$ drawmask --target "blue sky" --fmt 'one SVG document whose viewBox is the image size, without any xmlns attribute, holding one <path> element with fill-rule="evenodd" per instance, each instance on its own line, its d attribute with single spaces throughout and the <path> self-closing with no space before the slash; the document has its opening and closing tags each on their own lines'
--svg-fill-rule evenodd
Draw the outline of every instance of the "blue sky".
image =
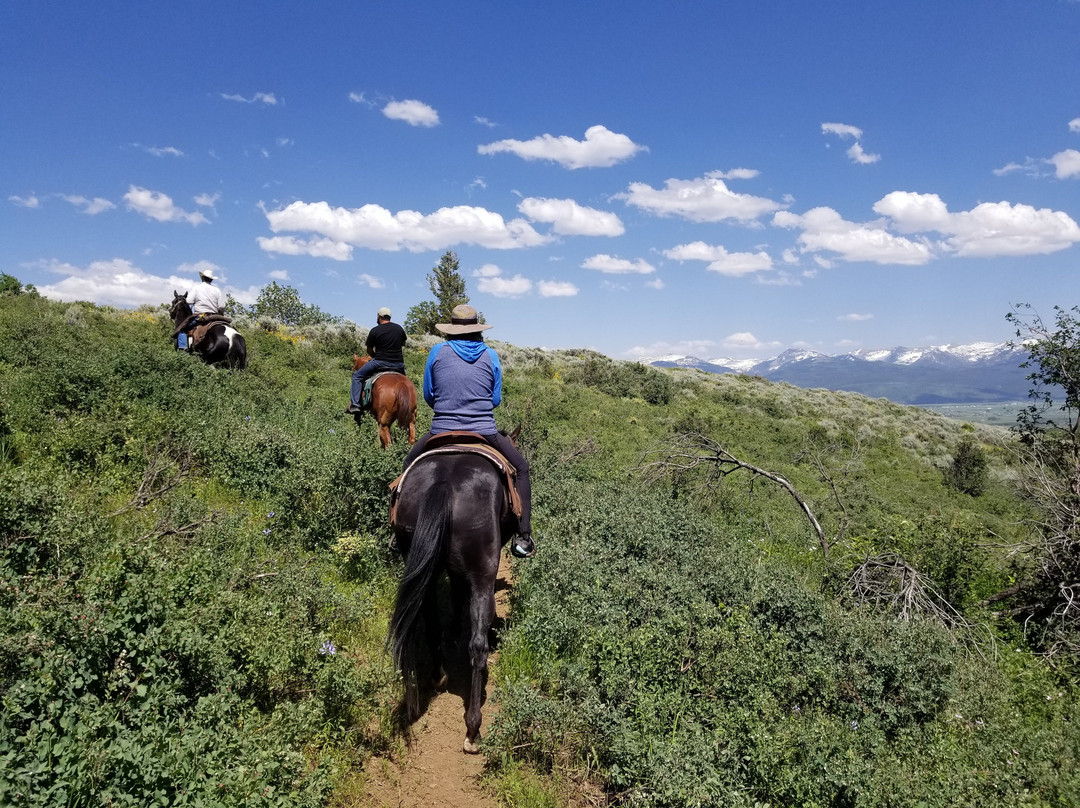
<svg viewBox="0 0 1080 808">
<path fill-rule="evenodd" d="M 447 249 L 457 252 L 472 301 L 494 327 L 489 336 L 524 346 L 594 348 L 618 359 L 678 353 L 708 358 L 767 358 L 794 346 L 833 354 L 858 349 L 1006 341 L 1011 335 L 1003 317 L 1013 303 L 1028 302 L 1043 312 L 1078 303 L 1080 239 L 1080 2 L 1061 0 L 638 2 L 216 2 L 89 3 L 12 0 L 0 6 L 0 42 L 7 66 L 0 81 L 0 268 L 51 297 L 129 307 L 166 301 L 212 265 L 226 291 L 247 304 L 272 280 L 296 287 L 305 302 L 369 326 L 384 304 L 402 321 L 409 307 L 430 297 L 425 277 Z"/>
</svg>

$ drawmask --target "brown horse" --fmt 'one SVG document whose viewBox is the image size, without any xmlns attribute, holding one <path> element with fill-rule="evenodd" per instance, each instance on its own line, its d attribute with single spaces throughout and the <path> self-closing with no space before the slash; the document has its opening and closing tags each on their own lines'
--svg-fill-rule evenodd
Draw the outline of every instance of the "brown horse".
<svg viewBox="0 0 1080 808">
<path fill-rule="evenodd" d="M 417 409 L 417 395 L 415 385 L 406 375 L 390 372 L 378 376 L 372 385 L 371 403 L 363 407 L 363 411 L 370 411 L 379 425 L 379 436 L 383 449 L 389 448 L 391 442 L 390 425 L 396 421 L 401 428 L 408 430 L 408 437 L 410 445 L 415 443 L 415 421 Z M 354 354 L 354 373 L 371 359 L 367 356 L 358 356 Z M 355 421 L 359 424 L 363 412 L 354 414 Z"/>
</svg>

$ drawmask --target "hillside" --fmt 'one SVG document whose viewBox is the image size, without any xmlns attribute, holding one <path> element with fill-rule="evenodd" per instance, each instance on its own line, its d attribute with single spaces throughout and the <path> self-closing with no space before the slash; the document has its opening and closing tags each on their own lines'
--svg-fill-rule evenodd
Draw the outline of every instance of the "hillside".
<svg viewBox="0 0 1080 808">
<path fill-rule="evenodd" d="M 655 370 L 582 351 L 547 352 L 497 343 L 506 373 L 500 427 L 524 426 L 521 443 L 533 466 L 539 554 L 519 564 L 495 676 L 500 712 L 486 745 L 493 791 L 507 804 L 568 804 L 588 793 L 594 805 L 1064 805 L 1078 802 L 1076 692 L 1069 679 L 1026 648 L 1021 628 L 981 603 L 1010 584 L 1024 559 L 1007 550 L 1023 538 L 1007 433 L 860 395 L 799 388 L 750 376 Z M 407 449 L 398 431 L 390 451 L 380 451 L 373 424 L 343 418 L 349 368 L 365 332 L 348 325 L 294 330 L 238 321 L 248 341 L 249 367 L 244 373 L 211 369 L 168 345 L 169 324 L 162 310 L 123 311 L 21 295 L 0 297 L 0 683 L 5 710 L 0 729 L 0 804 L 359 805 L 365 759 L 399 749 L 403 736 L 394 708 L 401 691 L 381 645 L 400 562 L 386 550 L 386 489 Z M 923 577 L 932 606 L 906 619 L 859 601 L 848 582 L 866 558 L 898 554 Z M 944 474 L 962 438 L 972 438 L 990 460 L 986 491 L 976 498 L 943 484 Z M 825 530 L 828 551 L 789 491 L 744 469 L 721 477 L 705 449 L 712 446 L 789 482 Z M 415 339 L 406 360 L 418 381 L 429 340 Z M 678 469 L 680 451 L 702 462 Z M 417 429 L 426 429 L 431 412 L 422 406 Z"/>
</svg>

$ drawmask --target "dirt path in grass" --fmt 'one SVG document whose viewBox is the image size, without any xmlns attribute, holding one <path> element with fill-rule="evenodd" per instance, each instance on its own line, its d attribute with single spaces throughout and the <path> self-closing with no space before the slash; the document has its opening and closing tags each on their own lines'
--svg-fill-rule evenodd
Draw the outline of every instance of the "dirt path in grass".
<svg viewBox="0 0 1080 808">
<path fill-rule="evenodd" d="M 363 804 L 375 808 L 496 808 L 497 802 L 480 789 L 479 780 L 484 760 L 483 755 L 466 755 L 461 751 L 465 732 L 463 699 L 451 692 L 441 692 L 434 698 L 425 714 L 412 727 L 412 743 L 399 758 L 371 758 L 365 769 L 366 780 Z M 505 551 L 501 557 L 496 590 L 496 620 L 505 619 L 508 611 L 508 590 L 511 575 L 509 559 Z M 490 698 L 493 684 L 489 677 L 481 734 L 487 735 L 492 709 Z M 489 661 L 489 669 L 496 658 L 494 653 Z"/>
</svg>

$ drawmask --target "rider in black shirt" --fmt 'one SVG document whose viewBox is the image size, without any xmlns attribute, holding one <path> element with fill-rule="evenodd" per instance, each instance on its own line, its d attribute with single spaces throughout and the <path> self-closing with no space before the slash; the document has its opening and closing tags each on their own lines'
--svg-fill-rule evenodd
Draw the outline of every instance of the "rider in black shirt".
<svg viewBox="0 0 1080 808">
<path fill-rule="evenodd" d="M 367 352 L 372 358 L 352 374 L 349 406 L 345 411 L 347 415 L 361 412 L 360 402 L 365 379 L 378 372 L 393 371 L 404 374 L 405 370 L 403 354 L 403 347 L 407 340 L 407 335 L 401 326 L 391 321 L 391 312 L 389 308 L 383 307 L 377 311 L 377 325 L 369 331 L 366 341 Z"/>
</svg>

